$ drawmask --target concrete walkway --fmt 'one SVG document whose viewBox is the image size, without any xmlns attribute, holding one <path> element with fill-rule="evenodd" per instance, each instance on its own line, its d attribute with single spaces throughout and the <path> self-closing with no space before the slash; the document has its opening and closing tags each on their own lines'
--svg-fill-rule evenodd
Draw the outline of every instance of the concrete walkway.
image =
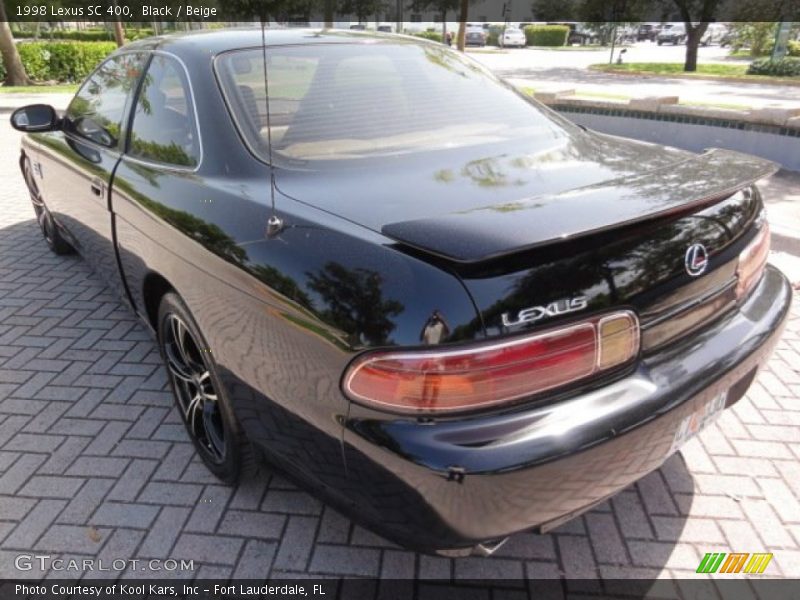
<svg viewBox="0 0 800 600">
<path fill-rule="evenodd" d="M 620 75 L 588 70 L 588 65 L 608 63 L 608 51 L 555 51 L 521 49 L 500 53 L 468 53 L 474 58 L 502 77 L 521 87 L 530 87 L 543 92 L 571 89 L 608 98 L 615 96 L 637 97 L 678 95 L 682 102 L 704 105 L 726 105 L 731 108 L 738 107 L 764 108 L 769 107 L 800 108 L 800 87 L 779 85 L 717 81 L 710 79 L 691 79 L 649 76 Z M 649 48 L 648 53 L 638 57 L 636 53 L 645 51 L 638 49 L 629 50 L 625 56 L 625 62 L 682 62 L 683 48 Z M 653 58 L 652 53 L 665 51 L 671 53 L 660 60 Z M 720 59 L 707 62 L 724 62 Z M 735 64 L 741 61 L 726 61 Z"/>
</svg>

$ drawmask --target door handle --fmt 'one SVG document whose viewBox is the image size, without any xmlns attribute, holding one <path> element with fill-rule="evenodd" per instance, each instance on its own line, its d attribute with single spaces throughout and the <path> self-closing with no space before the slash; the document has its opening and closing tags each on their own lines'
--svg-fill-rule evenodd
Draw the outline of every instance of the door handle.
<svg viewBox="0 0 800 600">
<path fill-rule="evenodd" d="M 94 179 L 90 184 L 90 188 L 93 194 L 98 197 L 102 197 L 105 185 L 103 181 L 98 179 Z"/>
</svg>

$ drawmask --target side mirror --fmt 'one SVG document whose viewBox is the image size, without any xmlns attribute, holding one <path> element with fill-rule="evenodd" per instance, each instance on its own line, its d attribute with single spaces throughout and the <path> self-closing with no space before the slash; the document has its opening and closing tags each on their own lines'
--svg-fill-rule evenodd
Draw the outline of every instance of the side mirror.
<svg viewBox="0 0 800 600">
<path fill-rule="evenodd" d="M 20 131 L 27 132 L 39 132 L 52 131 L 58 129 L 59 125 L 59 120 L 57 112 L 52 106 L 44 104 L 35 104 L 22 107 L 13 112 L 10 119 L 12 127 Z"/>
</svg>

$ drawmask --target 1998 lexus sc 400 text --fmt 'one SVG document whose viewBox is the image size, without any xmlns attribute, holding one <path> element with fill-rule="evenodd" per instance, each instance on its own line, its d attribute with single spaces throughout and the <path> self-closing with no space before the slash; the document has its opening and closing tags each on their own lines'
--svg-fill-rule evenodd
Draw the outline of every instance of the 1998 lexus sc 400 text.
<svg viewBox="0 0 800 600">
<path fill-rule="evenodd" d="M 782 273 L 766 264 L 770 232 L 755 182 L 774 171 L 771 162 L 714 149 L 699 155 L 587 131 L 546 109 L 447 47 L 401 36 L 335 31 L 269 30 L 256 29 L 206 32 L 138 41 L 112 54 L 85 82 L 63 115 L 43 104 L 18 109 L 10 118 L 24 136 L 20 163 L 44 237 L 56 254 L 78 250 L 155 333 L 185 425 L 208 468 L 229 483 L 264 457 L 358 521 L 411 548 L 448 554 L 487 553 L 515 531 L 545 531 L 598 503 L 656 468 L 691 435 L 742 397 L 779 337 L 792 297 Z"/>
</svg>

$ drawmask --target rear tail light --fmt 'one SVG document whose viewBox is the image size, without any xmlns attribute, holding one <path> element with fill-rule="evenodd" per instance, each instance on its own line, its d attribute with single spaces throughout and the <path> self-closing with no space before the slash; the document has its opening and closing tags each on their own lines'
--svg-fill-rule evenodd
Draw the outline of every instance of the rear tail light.
<svg viewBox="0 0 800 600">
<path fill-rule="evenodd" d="M 759 281 L 766 265 L 770 247 L 770 231 L 768 222 L 765 221 L 757 235 L 739 255 L 736 274 L 738 279 L 736 291 L 736 296 L 740 299 L 748 295 Z"/>
<path fill-rule="evenodd" d="M 387 410 L 405 412 L 444 412 L 479 408 L 533 395 L 579 381 L 630 361 L 638 354 L 640 334 L 637 317 L 631 311 L 622 311 L 519 338 L 453 349 L 374 352 L 360 357 L 346 370 L 343 382 L 344 393 L 353 400 Z"/>
</svg>

